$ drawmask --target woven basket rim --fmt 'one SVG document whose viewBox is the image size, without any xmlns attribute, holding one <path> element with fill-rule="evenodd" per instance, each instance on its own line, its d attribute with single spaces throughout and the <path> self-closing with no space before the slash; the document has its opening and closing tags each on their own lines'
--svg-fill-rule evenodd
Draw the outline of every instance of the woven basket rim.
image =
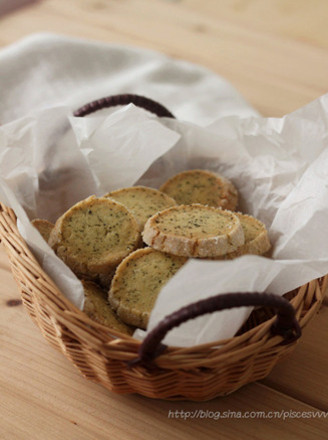
<svg viewBox="0 0 328 440">
<path fill-rule="evenodd" d="M 271 327 L 277 316 L 267 307 L 256 308 L 235 336 L 189 347 L 168 346 L 153 362 L 144 364 L 135 362 L 138 358 L 139 349 L 143 347 L 140 340 L 95 322 L 66 298 L 49 275 L 45 272 L 19 232 L 14 211 L 0 203 L 0 239 L 4 245 L 11 263 L 12 272 L 20 288 L 24 305 L 48 342 L 63 353 L 78 369 L 87 378 L 101 384 L 110 390 L 119 393 L 137 393 L 149 397 L 171 400 L 205 400 L 229 394 L 246 384 L 266 377 L 279 359 L 292 351 L 298 341 L 291 341 L 287 333 L 287 344 L 285 337 L 273 334 Z M 298 337 L 300 333 L 299 327 L 303 328 L 315 314 L 323 299 L 323 295 L 328 285 L 328 275 L 303 285 L 285 294 L 295 310 Z M 120 103 L 132 95 L 119 95 L 102 99 L 89 104 L 80 110 L 85 114 L 109 105 Z M 143 97 L 134 95 L 133 99 L 150 106 L 151 111 L 167 112 L 166 108 Z M 282 319 L 280 324 L 284 334 L 287 327 L 291 330 L 286 320 Z"/>
<path fill-rule="evenodd" d="M 110 345 L 124 351 L 128 346 L 135 356 L 142 341 L 116 331 L 94 321 L 67 299 L 47 273 L 43 269 L 19 232 L 17 226 L 15 213 L 12 209 L 0 203 L 0 236 L 10 259 L 10 247 L 15 249 L 16 253 L 20 253 L 21 265 L 32 264 L 34 269 L 38 270 L 41 276 L 38 281 L 43 283 L 48 291 L 43 298 L 37 298 L 64 324 L 74 320 L 76 326 L 83 325 L 86 332 L 90 332 L 93 338 L 98 339 L 97 349 L 104 349 Z M 166 358 L 173 355 L 194 354 L 205 350 L 209 353 L 220 348 L 226 351 L 227 347 L 237 347 L 245 341 L 257 341 L 256 333 L 261 334 L 271 340 L 276 344 L 283 340 L 282 336 L 273 336 L 268 332 L 276 316 L 253 327 L 239 335 L 189 347 L 168 346 L 164 354 L 160 355 L 157 360 Z M 310 281 L 296 289 L 297 293 L 290 301 L 293 306 L 299 305 L 302 301 L 309 289 L 313 292 L 308 310 L 314 309 L 322 300 L 322 291 L 326 289 L 328 281 L 328 275 L 319 279 Z M 302 310 L 296 314 L 302 328 L 305 324 L 301 314 Z M 53 299 L 57 299 L 58 303 Z"/>
</svg>

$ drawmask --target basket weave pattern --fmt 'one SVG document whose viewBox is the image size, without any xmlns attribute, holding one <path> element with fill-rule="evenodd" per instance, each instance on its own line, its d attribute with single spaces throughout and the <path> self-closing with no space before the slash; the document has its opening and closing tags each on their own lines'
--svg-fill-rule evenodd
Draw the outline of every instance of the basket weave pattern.
<svg viewBox="0 0 328 440">
<path fill-rule="evenodd" d="M 271 335 L 270 328 L 275 318 L 272 311 L 267 308 L 259 308 L 254 311 L 237 336 L 228 339 L 187 348 L 168 347 L 148 368 L 141 365 L 129 368 L 128 363 L 137 357 L 141 342 L 103 326 L 91 320 L 66 299 L 50 278 L 43 270 L 19 233 L 14 212 L 4 205 L 0 205 L 0 236 L 9 257 L 13 274 L 20 289 L 24 305 L 46 339 L 53 346 L 63 352 L 86 378 L 101 384 L 109 390 L 119 393 L 138 393 L 147 397 L 175 400 L 186 399 L 201 401 L 228 394 L 246 384 L 266 377 L 278 361 L 295 348 L 296 342 L 282 346 L 283 337 Z M 320 279 L 315 280 L 286 295 L 295 309 L 298 322 L 303 329 L 320 307 L 328 282 L 328 275 Z"/>
</svg>

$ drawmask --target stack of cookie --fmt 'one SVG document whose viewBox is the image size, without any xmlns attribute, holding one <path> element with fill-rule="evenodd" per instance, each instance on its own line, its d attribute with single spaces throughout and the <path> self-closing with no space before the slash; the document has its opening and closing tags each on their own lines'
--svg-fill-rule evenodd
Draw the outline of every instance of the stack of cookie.
<svg viewBox="0 0 328 440">
<path fill-rule="evenodd" d="M 217 260 L 231 259 L 246 254 L 262 255 L 271 249 L 266 227 L 257 219 L 234 211 L 238 203 L 238 193 L 232 183 L 224 177 L 205 170 L 192 170 L 180 173 L 170 179 L 158 190 L 139 186 L 117 190 L 98 198 L 92 196 L 76 204 L 59 218 L 54 225 L 44 220 L 35 219 L 33 223 L 57 254 L 83 282 L 86 297 L 84 310 L 92 319 L 126 334 L 132 334 L 135 327 L 146 329 L 151 311 L 161 289 L 189 258 L 197 258 Z"/>
</svg>

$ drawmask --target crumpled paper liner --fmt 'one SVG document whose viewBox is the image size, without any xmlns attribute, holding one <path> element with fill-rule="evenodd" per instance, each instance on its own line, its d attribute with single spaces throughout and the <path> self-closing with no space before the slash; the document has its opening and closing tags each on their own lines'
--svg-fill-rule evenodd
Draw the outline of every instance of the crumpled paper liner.
<svg viewBox="0 0 328 440">
<path fill-rule="evenodd" d="M 74 275 L 56 256 L 29 222 L 28 218 L 40 217 L 53 221 L 74 203 L 92 194 L 101 195 L 116 188 L 138 184 L 158 187 L 168 178 L 182 170 L 197 168 L 208 169 L 222 174 L 232 180 L 240 194 L 240 210 L 256 217 L 266 224 L 273 246 L 272 258 L 247 255 L 231 261 L 208 261 L 192 259 L 177 273 L 161 291 L 151 315 L 148 330 L 152 329 L 164 316 L 191 302 L 220 293 L 244 291 L 265 291 L 281 295 L 305 283 L 328 273 L 328 148 L 328 94 L 307 106 L 280 119 L 254 117 L 242 119 L 235 117 L 221 118 L 207 127 L 165 118 L 159 119 L 132 105 L 117 110 L 108 115 L 96 115 L 85 118 L 73 118 L 68 108 L 56 107 L 41 111 L 0 127 L 0 200 L 14 209 L 19 220 L 19 230 L 45 269 L 71 301 L 79 307 L 83 306 L 83 293 L 79 282 Z M 169 345 L 190 346 L 233 336 L 248 317 L 252 308 L 241 308 L 200 317 L 172 330 L 163 341 Z M 134 335 L 141 339 L 145 332 L 138 330 Z"/>
</svg>

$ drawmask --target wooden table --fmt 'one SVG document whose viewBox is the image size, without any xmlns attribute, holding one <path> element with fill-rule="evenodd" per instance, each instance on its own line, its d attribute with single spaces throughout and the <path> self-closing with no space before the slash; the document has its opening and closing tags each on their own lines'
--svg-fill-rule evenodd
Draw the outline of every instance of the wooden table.
<svg viewBox="0 0 328 440">
<path fill-rule="evenodd" d="M 292 355 L 280 363 L 266 380 L 247 386 L 230 396 L 203 403 L 155 401 L 138 396 L 119 396 L 83 379 L 70 363 L 46 343 L 19 302 L 19 294 L 10 272 L 6 256 L 1 249 L 0 259 L 0 440 L 51 440 L 154 439 L 211 439 L 327 439 L 328 420 L 314 415 L 310 411 L 328 411 L 328 356 L 326 346 L 328 330 L 328 315 L 327 300 L 312 323 L 306 328 L 303 338 Z M 135 45 L 160 50 L 172 56 L 202 64 L 224 76 L 241 92 L 248 101 L 265 116 L 281 116 L 309 102 L 327 91 L 328 81 L 328 4 L 326 0 L 182 0 L 45 0 L 7 15 L 0 22 L 0 45 L 5 46 L 32 32 L 47 31 Z M 288 418 L 230 418 L 215 420 L 216 411 L 236 411 L 306 411 L 307 416 L 300 418 L 298 412 Z M 212 411 L 212 417 L 191 420 L 169 417 L 178 409 L 184 415 L 196 409 Z"/>
</svg>

